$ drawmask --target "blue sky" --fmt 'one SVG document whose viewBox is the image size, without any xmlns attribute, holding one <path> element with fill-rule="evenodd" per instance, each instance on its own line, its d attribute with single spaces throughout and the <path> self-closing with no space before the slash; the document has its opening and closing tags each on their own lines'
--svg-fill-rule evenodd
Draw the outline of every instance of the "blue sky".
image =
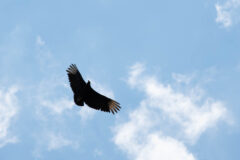
<svg viewBox="0 0 240 160">
<path fill-rule="evenodd" d="M 130 1 L 95 0 L 87 1 L 27 1 L 1 0 L 0 5 L 0 133 L 0 160 L 27 159 L 43 160 L 48 159 L 59 159 L 138 160 L 210 160 L 214 159 L 223 160 L 229 159 L 234 160 L 239 160 L 240 134 L 239 118 L 240 70 L 240 19 L 240 0 L 168 1 L 138 1 L 134 0 Z M 98 91 L 121 102 L 122 109 L 117 115 L 113 115 L 92 110 L 87 107 L 77 107 L 73 102 L 72 92 L 69 86 L 66 71 L 67 67 L 73 63 L 77 65 L 85 80 L 90 79 L 94 88 Z"/>
</svg>

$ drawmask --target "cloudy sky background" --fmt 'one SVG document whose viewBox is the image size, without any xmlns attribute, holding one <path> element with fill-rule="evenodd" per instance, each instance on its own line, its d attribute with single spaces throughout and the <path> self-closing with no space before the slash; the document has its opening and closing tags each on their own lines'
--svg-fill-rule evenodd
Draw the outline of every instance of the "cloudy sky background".
<svg viewBox="0 0 240 160">
<path fill-rule="evenodd" d="M 128 160 L 214 160 L 239 159 L 240 137 L 240 110 L 239 106 L 240 82 L 240 0 L 168 1 L 125 1 L 98 0 L 86 1 L 4 1 L 0 2 L 0 135 L 0 160 L 31 159 L 39 160 L 46 159 Z M 73 104 L 72 95 L 65 70 L 72 63 L 76 63 L 85 80 L 90 79 L 94 88 L 98 91 L 110 97 L 114 98 L 121 103 L 122 109 L 117 115 L 113 115 L 92 110 L 87 107 L 80 108 Z"/>
</svg>

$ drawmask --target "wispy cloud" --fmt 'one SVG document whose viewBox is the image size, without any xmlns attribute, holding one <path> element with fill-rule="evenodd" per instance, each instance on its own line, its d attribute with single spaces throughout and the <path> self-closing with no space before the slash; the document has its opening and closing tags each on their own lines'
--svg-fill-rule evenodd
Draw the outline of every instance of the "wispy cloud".
<svg viewBox="0 0 240 160">
<path fill-rule="evenodd" d="M 32 153 L 34 157 L 40 159 L 44 158 L 44 152 L 53 152 L 67 147 L 74 148 L 72 149 L 78 148 L 78 141 L 77 141 L 65 136 L 64 134 L 58 131 L 54 131 L 50 129 L 47 130 L 49 131 L 42 132 L 35 135 L 36 139 L 36 144 L 37 144 Z"/>
<path fill-rule="evenodd" d="M 18 137 L 14 136 L 10 133 L 9 132 L 9 127 L 10 129 L 12 119 L 15 117 L 18 111 L 18 99 L 16 95 L 18 88 L 16 87 L 11 87 L 7 90 L 8 91 L 0 90 L 0 147 L 2 147 L 9 143 L 16 143 L 18 139 L 16 138 Z"/>
<path fill-rule="evenodd" d="M 184 144 L 187 143 L 193 144 L 197 141 L 201 134 L 205 132 L 209 128 L 216 126 L 218 121 L 225 118 L 227 110 L 223 103 L 208 97 L 204 99 L 202 96 L 203 93 L 196 88 L 192 89 L 199 98 L 195 98 L 187 93 L 175 90 L 171 84 L 164 84 L 155 77 L 146 75 L 144 73 L 145 67 L 142 63 L 137 63 L 131 67 L 128 78 L 128 82 L 131 87 L 136 88 L 145 93 L 145 97 L 141 102 L 138 108 L 129 114 L 130 120 L 125 123 L 121 124 L 115 128 L 116 135 L 114 138 L 115 143 L 122 149 L 126 151 L 136 159 L 138 160 L 147 159 L 153 160 L 158 159 L 169 159 L 180 160 L 187 159 L 192 160 L 196 158 L 189 152 Z M 199 96 L 198 93 L 202 93 Z M 161 147 L 163 146 L 169 146 L 167 147 Z"/>
<path fill-rule="evenodd" d="M 53 151 L 58 150 L 64 147 L 69 147 L 73 148 L 78 147 L 79 139 L 75 138 L 75 133 L 69 134 L 68 130 L 72 127 L 70 125 L 72 121 L 78 121 L 77 116 L 78 118 L 77 112 L 73 110 L 74 104 L 71 94 L 71 88 L 66 84 L 67 76 L 63 77 L 55 75 L 56 76 L 52 75 L 52 76 L 42 80 L 40 83 L 33 87 L 32 92 L 34 93 L 34 97 L 32 103 L 33 106 L 35 106 L 35 117 L 37 125 L 41 125 L 41 128 L 36 128 L 32 133 L 35 140 L 35 146 L 33 152 L 34 157 L 43 158 L 45 153 L 45 152 L 49 152 Z"/>
<path fill-rule="evenodd" d="M 103 153 L 100 149 L 96 148 L 94 151 L 94 153 L 95 157 L 99 157 L 103 155 Z"/>
<path fill-rule="evenodd" d="M 60 64 L 56 59 L 56 58 L 47 45 L 47 44 L 39 34 L 36 38 L 36 43 L 35 41 L 36 47 L 36 53 L 35 58 L 36 56 L 37 61 L 39 64 L 40 69 L 44 72 L 47 73 L 49 72 L 45 72 L 51 70 L 52 70 L 58 67 Z"/>
<path fill-rule="evenodd" d="M 194 75 L 187 75 L 176 73 L 172 73 L 173 80 L 174 78 L 178 83 L 182 83 L 189 84 L 190 82 L 194 77 Z"/>
<path fill-rule="evenodd" d="M 73 98 L 73 94 L 71 90 L 70 85 L 67 81 L 67 74 L 66 77 L 54 76 L 42 80 L 34 90 L 37 90 L 36 96 L 33 103 L 35 104 L 37 122 L 42 127 L 37 129 L 37 132 L 33 133 L 36 144 L 32 154 L 36 157 L 40 158 L 44 158 L 44 152 L 50 152 L 61 149 L 64 147 L 66 147 L 74 149 L 78 147 L 81 143 L 82 136 L 83 132 L 81 134 L 74 132 L 69 132 L 69 130 L 72 130 L 72 125 L 77 126 L 81 131 L 82 124 L 85 123 L 93 118 L 97 112 L 97 111 L 91 108 L 84 106 L 80 108 L 74 104 Z M 105 95 L 112 97 L 114 97 L 113 92 L 105 86 L 91 79 L 90 79 L 93 88 Z M 101 152 L 95 152 L 96 156 L 100 156 Z"/>
<path fill-rule="evenodd" d="M 96 110 L 93 109 L 88 107 L 89 106 L 84 105 L 79 111 L 78 113 L 80 117 L 82 122 L 86 122 L 88 120 L 92 119 L 96 113 Z"/>
<path fill-rule="evenodd" d="M 221 4 L 217 3 L 215 6 L 217 13 L 216 22 L 222 24 L 223 26 L 223 27 L 227 28 L 231 26 L 240 22 L 240 0 L 227 0 L 225 3 Z"/>
<path fill-rule="evenodd" d="M 59 99 L 53 101 L 49 100 L 46 99 L 41 102 L 41 105 L 48 108 L 54 113 L 59 114 L 63 113 L 64 110 L 70 109 L 72 108 L 74 104 L 73 101 L 67 98 L 63 98 L 63 97 Z"/>
<path fill-rule="evenodd" d="M 39 46 L 44 46 L 45 45 L 45 41 L 40 37 L 42 36 L 37 36 L 36 41 L 36 45 Z"/>
<path fill-rule="evenodd" d="M 72 109 L 72 108 L 74 105 L 72 98 L 66 94 L 60 94 L 63 93 L 67 93 L 67 90 L 69 90 L 68 94 L 69 92 L 70 94 L 70 87 L 68 88 L 66 88 L 66 83 L 65 85 L 66 80 L 64 80 L 64 77 L 57 76 L 53 76 L 47 79 L 43 79 L 35 90 L 37 90 L 37 93 L 35 98 L 38 103 L 37 107 L 37 111 L 43 111 L 46 109 L 48 109 L 49 110 L 51 114 L 57 114 L 59 115 L 63 113 L 64 111 Z M 68 78 L 66 77 L 65 77 L 66 79 Z"/>
<path fill-rule="evenodd" d="M 64 147 L 71 146 L 75 146 L 74 142 L 64 137 L 59 133 L 52 133 L 54 132 L 50 133 L 47 134 L 48 144 L 47 148 L 49 152 L 50 151 L 54 150 Z"/>
</svg>

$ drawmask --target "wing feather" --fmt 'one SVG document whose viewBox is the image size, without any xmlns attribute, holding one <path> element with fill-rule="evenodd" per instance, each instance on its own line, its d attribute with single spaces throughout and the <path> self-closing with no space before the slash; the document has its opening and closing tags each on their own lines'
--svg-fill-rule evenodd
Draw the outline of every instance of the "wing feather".
<svg viewBox="0 0 240 160">
<path fill-rule="evenodd" d="M 71 87 L 74 93 L 75 94 L 82 95 L 85 87 L 86 86 L 86 82 L 83 79 L 75 64 L 71 64 L 69 68 L 66 70 L 67 72 L 70 84 Z"/>
<path fill-rule="evenodd" d="M 113 114 L 117 113 L 120 109 L 121 108 L 119 103 L 114 100 L 103 95 L 97 92 L 94 89 L 93 90 L 89 84 L 86 89 L 85 94 L 84 100 L 87 105 L 92 108 L 103 111 L 108 112 L 112 112 Z"/>
</svg>

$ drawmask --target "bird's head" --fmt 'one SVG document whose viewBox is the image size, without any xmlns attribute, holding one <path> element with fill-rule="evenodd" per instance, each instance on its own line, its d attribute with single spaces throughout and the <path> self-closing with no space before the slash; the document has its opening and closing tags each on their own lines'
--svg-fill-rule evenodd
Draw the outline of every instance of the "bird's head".
<svg viewBox="0 0 240 160">
<path fill-rule="evenodd" d="M 91 83 L 88 79 L 87 85 L 91 86 L 90 85 L 90 83 Z"/>
</svg>

